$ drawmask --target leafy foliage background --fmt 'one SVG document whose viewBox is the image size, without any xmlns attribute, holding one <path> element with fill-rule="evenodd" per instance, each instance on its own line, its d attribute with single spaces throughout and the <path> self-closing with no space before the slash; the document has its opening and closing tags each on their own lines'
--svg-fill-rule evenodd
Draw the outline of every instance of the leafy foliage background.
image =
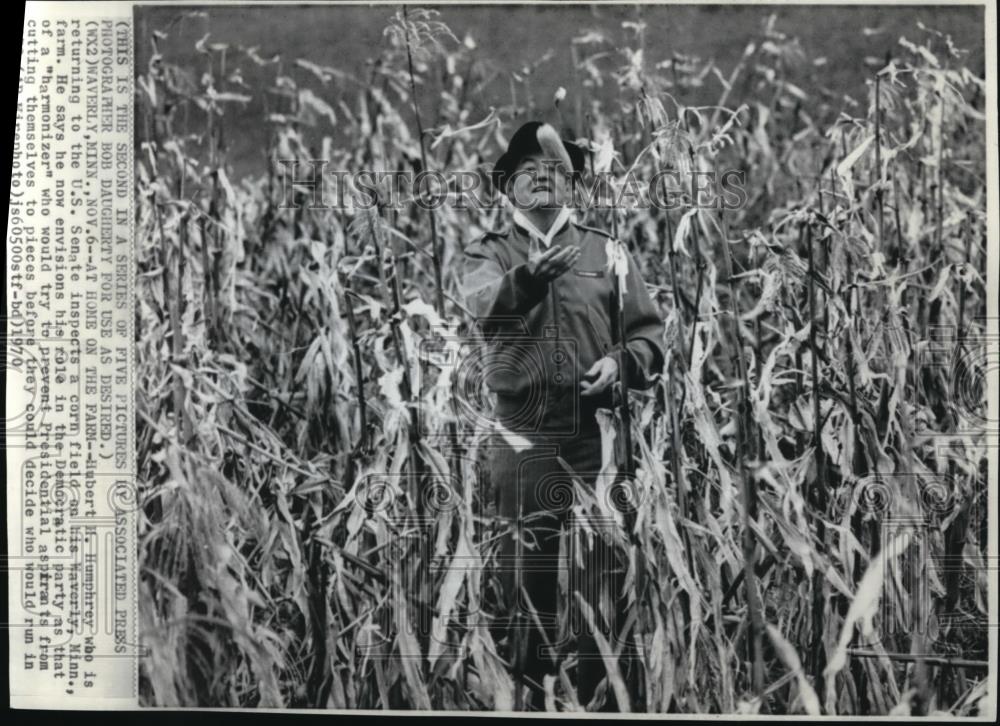
<svg viewBox="0 0 1000 726">
<path fill-rule="evenodd" d="M 498 597 L 492 571 L 499 527 L 479 464 L 482 438 L 455 415 L 456 374 L 439 352 L 460 352 L 469 319 L 458 298 L 456 272 L 464 244 L 503 221 L 504 210 L 442 208 L 310 209 L 307 189 L 285 187 L 279 160 L 325 158 L 331 170 L 485 170 L 519 120 L 544 115 L 591 149 L 594 167 L 649 179 L 658 171 L 743 170 L 749 197 L 738 210 L 623 208 L 590 216 L 589 223 L 620 230 L 662 310 L 670 355 L 656 389 L 632 399 L 638 473 L 631 520 L 620 520 L 613 541 L 628 556 L 635 617 L 630 635 L 644 650 L 637 682 L 609 650 L 605 696 L 621 711 L 988 714 L 996 695 L 986 693 L 986 430 L 986 341 L 985 84 L 947 33 L 919 24 L 871 61 L 863 98 L 796 85 L 800 69 L 822 65 L 771 17 L 729 66 L 664 51 L 640 11 L 622 25 L 627 45 L 600 27 L 579 31 L 569 50 L 579 85 L 563 104 L 539 104 L 533 88 L 546 87 L 545 54 L 507 77 L 509 93 L 487 112 L 471 110 L 467 91 L 494 71 L 478 61 L 475 37 L 455 37 L 447 15 L 412 7 L 389 18 L 376 60 L 362 76 L 295 55 L 213 41 L 211 12 L 185 12 L 140 39 L 150 63 L 137 73 L 138 440 L 141 518 L 142 693 L 147 705 L 459 709 L 510 709 L 516 700 L 508 659 L 488 627 Z M 251 103 L 263 104 L 265 174 L 233 173 L 230 130 Z M 558 679 L 542 684 L 550 709 L 578 710 L 569 661 Z M 607 512 L 601 498 L 580 490 L 578 512 L 583 521 Z M 181 65 L 159 49 L 186 37 L 196 53 Z M 465 435 L 458 453 L 436 443 L 452 431 Z M 433 629 L 429 640 L 411 634 L 418 617 Z M 267 83 L 247 84 L 247 68 Z"/>
</svg>

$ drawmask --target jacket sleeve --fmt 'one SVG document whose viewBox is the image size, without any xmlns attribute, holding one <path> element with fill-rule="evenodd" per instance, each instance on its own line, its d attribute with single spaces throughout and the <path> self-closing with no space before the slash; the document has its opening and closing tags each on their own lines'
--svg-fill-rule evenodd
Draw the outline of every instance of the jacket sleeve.
<svg viewBox="0 0 1000 726">
<path fill-rule="evenodd" d="M 524 316 L 544 299 L 548 290 L 548 284 L 533 277 L 524 263 L 505 270 L 490 242 L 478 241 L 466 247 L 463 257 L 460 290 L 466 305 L 471 311 L 484 334 L 489 338 Z"/>
<path fill-rule="evenodd" d="M 661 314 L 650 297 L 634 259 L 628 252 L 629 274 L 624 302 L 626 337 L 628 356 L 628 378 L 630 387 L 640 389 L 649 388 L 652 384 L 652 378 L 662 372 L 664 364 L 664 324 Z"/>
</svg>

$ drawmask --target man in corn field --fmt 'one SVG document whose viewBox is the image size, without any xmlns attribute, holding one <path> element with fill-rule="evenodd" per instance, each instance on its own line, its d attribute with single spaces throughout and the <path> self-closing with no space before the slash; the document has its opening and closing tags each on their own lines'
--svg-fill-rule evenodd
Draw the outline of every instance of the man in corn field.
<svg viewBox="0 0 1000 726">
<path fill-rule="evenodd" d="M 613 616 L 624 607 L 620 566 L 590 561 L 580 569 L 567 566 L 577 559 L 570 544 L 560 551 L 560 532 L 567 525 L 574 500 L 573 475 L 593 491 L 602 467 L 602 441 L 596 411 L 613 407 L 613 387 L 620 377 L 614 346 L 619 342 L 613 317 L 614 280 L 607 264 L 608 233 L 576 222 L 573 188 L 584 168 L 584 151 L 576 144 L 560 139 L 551 126 L 532 121 L 519 128 L 495 166 L 490 180 L 514 207 L 510 226 L 488 233 L 465 248 L 462 292 L 488 348 L 485 378 L 496 399 L 493 420 L 530 441 L 531 447 L 518 452 L 498 436 L 490 460 L 490 478 L 497 493 L 499 515 L 518 525 L 504 540 L 500 565 L 506 602 L 501 612 L 511 615 L 507 630 L 516 675 L 530 679 L 535 707 L 541 706 L 544 676 L 558 674 L 559 664 L 575 639 L 578 658 L 576 677 L 579 701 L 586 706 L 606 672 L 590 626 L 594 623 L 614 647 L 622 619 Z M 634 260 L 628 254 L 628 278 L 623 297 L 626 379 L 632 387 L 646 388 L 663 364 L 663 321 L 642 282 Z M 558 607 L 561 588 L 576 618 L 569 634 Z M 573 591 L 578 589 L 591 604 L 592 618 L 581 617 Z M 603 598 L 593 594 L 604 588 Z"/>
</svg>

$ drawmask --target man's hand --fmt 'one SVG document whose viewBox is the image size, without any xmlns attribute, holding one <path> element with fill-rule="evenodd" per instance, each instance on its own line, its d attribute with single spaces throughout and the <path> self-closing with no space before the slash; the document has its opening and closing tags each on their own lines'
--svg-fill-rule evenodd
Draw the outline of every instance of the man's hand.
<svg viewBox="0 0 1000 726">
<path fill-rule="evenodd" d="M 604 392 L 618 377 L 618 364 L 614 357 L 606 356 L 597 361 L 584 375 L 584 380 L 581 385 L 582 396 L 592 396 Z"/>
<path fill-rule="evenodd" d="M 579 248 L 575 246 L 560 247 L 554 245 L 543 253 L 528 262 L 528 270 L 533 277 L 543 282 L 549 282 L 559 277 L 572 268 L 580 256 L 581 252 Z"/>
</svg>

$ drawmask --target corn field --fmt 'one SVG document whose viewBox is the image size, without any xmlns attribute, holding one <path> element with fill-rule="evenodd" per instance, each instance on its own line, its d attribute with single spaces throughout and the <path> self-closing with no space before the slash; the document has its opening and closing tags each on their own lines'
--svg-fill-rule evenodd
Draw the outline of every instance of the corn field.
<svg viewBox="0 0 1000 726">
<path fill-rule="evenodd" d="M 588 171 L 648 181 L 661 170 L 677 171 L 688 194 L 674 210 L 630 202 L 585 213 L 584 223 L 612 231 L 628 245 L 663 316 L 667 359 L 655 386 L 630 397 L 635 480 L 630 515 L 609 536 L 628 564 L 629 616 L 623 637 L 640 655 L 629 679 L 620 652 L 605 646 L 603 699 L 615 710 L 631 712 L 979 716 L 996 713 L 987 686 L 987 447 L 992 423 L 986 413 L 986 86 L 947 34 L 923 26 L 887 43 L 860 99 L 823 95 L 789 81 L 794 69 L 815 60 L 771 18 L 732 68 L 669 53 L 637 14 L 624 47 L 598 31 L 581 31 L 571 47 L 580 90 L 546 108 L 533 108 L 524 87 L 543 82 L 543 71 L 510 77 L 510 92 L 484 117 L 472 115 L 466 92 L 492 71 L 476 59 L 476 43 L 451 34 L 446 11 L 385 8 L 386 40 L 364 78 L 285 53 L 213 42 L 208 10 L 146 36 L 153 60 L 136 77 L 137 432 L 140 527 L 141 694 L 145 705 L 363 709 L 510 710 L 519 702 L 510 657 L 489 627 L 497 609 L 496 544 L 502 532 L 482 451 L 486 437 L 460 411 L 471 384 L 459 367 L 472 321 L 458 292 L 463 246 L 505 222 L 505 209 L 444 204 L 432 210 L 405 196 L 399 205 L 355 205 L 348 177 L 345 206 L 311 206 L 310 160 L 323 159 L 328 170 L 487 171 L 520 121 L 543 116 L 589 151 Z M 227 126 L 253 96 L 266 98 L 267 173 L 235 179 L 227 154 Z M 735 209 L 700 205 L 696 172 L 742 171 L 746 196 Z M 584 710 L 572 687 L 575 663 L 567 658 L 556 678 L 519 687 L 543 690 L 548 710 Z M 177 31 L 189 33 L 201 64 L 180 68 L 156 44 Z M 594 494 L 579 490 L 574 511 L 585 521 L 602 513 Z M 269 87 L 247 87 L 239 70 L 253 65 L 271 74 Z M 588 94 L 599 85 L 617 94 L 613 105 Z M 695 105 L 694 90 L 717 97 L 711 105 Z"/>
</svg>

